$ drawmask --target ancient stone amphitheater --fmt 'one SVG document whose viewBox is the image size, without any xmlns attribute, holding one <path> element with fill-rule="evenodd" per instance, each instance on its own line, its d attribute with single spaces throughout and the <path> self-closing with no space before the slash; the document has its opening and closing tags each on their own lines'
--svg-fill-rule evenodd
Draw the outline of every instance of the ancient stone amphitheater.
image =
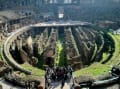
<svg viewBox="0 0 120 89">
<path fill-rule="evenodd" d="M 91 87 L 89 86 L 95 87 L 101 85 L 101 86 L 105 84 L 108 85 L 115 82 L 119 79 L 118 75 L 114 76 L 113 75 L 113 74 L 108 72 L 111 70 L 111 66 L 115 65 L 119 65 L 118 60 L 113 59 L 115 50 L 116 49 L 115 40 L 112 34 L 100 30 L 92 24 L 91 23 L 76 21 L 71 21 L 67 22 L 49 22 L 39 23 L 22 27 L 17 30 L 10 35 L 5 41 L 3 45 L 3 49 L 1 49 L 2 54 L 2 58 L 7 64 L 7 65 L 12 67 L 12 70 L 14 70 L 15 74 L 9 75 L 5 75 L 5 79 L 9 81 L 10 81 L 15 78 L 14 82 L 15 80 L 19 86 L 25 87 L 25 83 L 32 77 L 31 81 L 39 81 L 43 87 L 45 83 L 46 82 L 42 81 L 45 73 L 44 71 L 46 67 L 65 66 L 69 65 L 73 68 L 74 72 L 73 76 L 75 77 L 72 81 L 71 83 L 75 83 L 76 87 L 80 84 L 82 87 L 82 84 L 86 84 L 85 87 Z M 105 52 L 108 56 L 104 58 Z M 28 76 L 28 79 L 24 78 Z M 94 74 L 91 76 L 92 72 Z M 98 81 L 96 82 L 91 82 L 93 81 Z M 12 83 L 14 83 L 13 80 Z M 107 79 L 109 80 L 104 80 Z"/>
<path fill-rule="evenodd" d="M 75 71 L 76 70 L 83 68 L 86 65 L 90 65 L 89 63 L 93 61 L 94 61 L 97 52 L 95 42 L 96 38 L 101 36 L 97 36 L 97 34 L 100 32 L 95 31 L 91 26 L 91 31 L 88 30 L 90 24 L 88 23 L 78 22 L 74 22 L 74 21 L 70 23 L 66 22 L 62 23 L 62 24 L 58 22 L 59 23 L 53 23 L 55 22 L 49 23 L 40 23 L 33 25 L 21 28 L 14 33 L 9 37 L 8 38 L 4 44 L 3 51 L 5 58 L 11 65 L 17 69 L 26 73 L 31 73 L 30 71 L 26 69 L 19 65 L 27 62 L 32 65 L 38 67 L 37 65 L 39 61 L 40 60 L 43 60 L 43 66 L 53 64 L 50 66 L 60 65 L 55 61 L 59 61 L 60 64 L 61 60 L 62 60 L 61 66 L 68 65 L 72 65 Z M 82 46 L 84 48 L 78 48 Z M 40 59 L 39 58 L 41 56 L 43 57 Z M 95 54 L 94 55 L 94 56 L 91 55 Z M 62 59 L 60 58 L 63 57 Z M 60 47 L 61 45 L 61 49 Z M 59 51 L 60 49 L 60 53 Z M 94 51 L 95 49 L 95 53 Z"/>
<path fill-rule="evenodd" d="M 61 89 L 61 83 L 65 82 L 64 83 L 64 89 L 120 89 L 120 29 L 117 29 L 120 27 L 119 12 L 119 6 L 120 0 L 0 0 L 0 89 Z M 59 74 L 63 76 L 60 81 L 56 81 L 58 78 Z M 63 81 L 67 77 L 66 81 Z M 55 81 L 53 77 L 55 77 Z M 87 21 L 89 22 L 82 22 Z"/>
<path fill-rule="evenodd" d="M 47 65 L 52 66 L 56 66 L 60 64 L 61 66 L 70 65 L 75 69 L 73 70 L 78 70 L 93 62 L 101 51 L 102 47 L 101 48 L 97 54 L 96 43 L 96 39 L 98 38 L 102 39 L 102 38 L 99 33 L 100 32 L 95 31 L 90 25 L 89 23 L 81 22 L 78 21 L 74 22 L 74 21 L 70 23 L 69 22 L 65 22 L 61 23 L 57 22 L 45 23 L 40 23 L 33 25 L 21 28 L 15 32 L 9 37 L 8 38 L 4 44 L 3 53 L 8 62 L 15 68 L 23 72 L 30 74 L 31 72 L 28 70 L 22 67 L 21 65 L 27 62 L 30 64 L 39 68 L 39 64 L 37 67 L 37 65 L 39 62 L 39 60 L 43 60 L 43 64 L 42 65 L 44 70 L 44 66 Z M 61 59 L 64 62 L 62 63 L 61 64 Z M 103 46 L 104 42 L 100 45 Z M 39 57 L 43 56 L 42 57 L 42 58 Z M 58 63 L 56 62 L 57 60 L 58 62 Z M 61 45 L 61 49 L 60 47 Z M 60 49 L 60 53 L 59 51 Z"/>
</svg>

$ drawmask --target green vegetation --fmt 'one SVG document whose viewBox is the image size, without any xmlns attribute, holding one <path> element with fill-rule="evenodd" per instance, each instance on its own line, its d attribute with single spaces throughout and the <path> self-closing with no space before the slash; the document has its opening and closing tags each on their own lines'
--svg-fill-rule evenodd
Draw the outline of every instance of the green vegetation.
<svg viewBox="0 0 120 89">
<path fill-rule="evenodd" d="M 115 46 L 115 50 L 111 59 L 107 64 L 111 65 L 112 66 L 116 64 L 119 64 L 120 60 L 119 61 L 120 55 L 120 35 L 117 35 L 110 33 L 109 34 L 112 38 L 114 41 Z"/>
<path fill-rule="evenodd" d="M 115 35 L 110 33 L 106 33 L 105 36 L 105 38 L 107 34 L 107 39 L 106 37 L 105 42 L 106 42 L 103 49 L 102 60 L 101 59 L 100 63 L 95 63 L 91 65 L 90 66 L 74 72 L 75 76 L 80 76 L 88 74 L 94 77 L 96 77 L 104 73 L 105 72 L 107 72 L 112 68 L 108 65 L 112 65 L 112 66 L 116 64 L 117 63 L 118 63 L 120 56 L 120 35 Z M 64 45 L 63 47 L 62 42 L 63 41 L 59 40 L 57 42 L 57 50 L 56 65 L 58 66 L 62 66 L 66 64 L 64 52 Z M 28 64 L 23 64 L 22 66 L 29 70 L 33 72 L 34 75 L 38 76 L 42 76 L 46 73 L 44 71 L 32 66 Z M 43 65 L 43 60 L 40 60 L 37 66 L 39 66 L 40 69 Z M 95 48 L 93 54 L 94 55 L 96 54 L 97 50 L 97 44 L 95 44 Z M 94 56 L 93 55 L 91 59 L 93 60 Z M 40 59 L 43 59 L 41 55 Z M 100 64 L 104 62 L 105 62 L 105 64 Z M 112 41 L 114 42 L 111 42 Z"/>
<path fill-rule="evenodd" d="M 64 49 L 62 43 L 63 42 L 58 41 L 57 44 L 57 53 L 56 62 L 57 66 L 62 66 L 66 65 L 66 59 L 64 55 Z"/>
<path fill-rule="evenodd" d="M 103 36 L 104 38 L 104 45 L 101 51 L 102 52 L 101 57 L 101 61 L 99 61 L 103 64 L 104 64 L 110 61 L 115 51 L 115 43 L 113 39 L 109 34 L 108 32 L 104 32 Z"/>
<path fill-rule="evenodd" d="M 98 63 L 93 63 L 91 66 L 84 68 L 80 70 L 74 72 L 75 76 L 80 76 L 89 74 L 90 75 L 94 77 L 96 77 L 104 73 L 104 72 L 108 72 L 110 69 L 111 68 L 106 65 Z"/>
<path fill-rule="evenodd" d="M 100 62 L 102 63 L 107 60 L 110 55 L 110 53 L 104 52 L 102 55 L 102 60 Z"/>
<path fill-rule="evenodd" d="M 114 35 L 110 33 L 106 32 L 103 34 L 104 38 L 104 42 L 105 42 L 104 46 L 102 50 L 103 54 L 102 52 L 102 61 L 101 59 L 100 63 L 95 63 L 88 67 L 82 69 L 75 72 L 73 73 L 77 76 L 80 76 L 88 74 L 94 77 L 96 77 L 100 75 L 105 72 L 107 72 L 112 68 L 110 67 L 118 63 L 120 56 L 120 35 Z M 94 54 L 96 49 L 97 50 L 98 49 L 96 48 L 94 50 Z M 97 45 L 98 45 L 97 43 L 96 47 Z M 120 65 L 120 62 L 119 63 Z M 104 64 L 101 64 L 102 63 Z"/>
<path fill-rule="evenodd" d="M 33 75 L 38 76 L 44 76 L 45 72 L 45 71 L 32 66 L 32 65 L 27 64 L 29 63 L 25 63 L 21 65 L 23 66 L 21 67 L 25 67 L 24 68 L 31 71 Z"/>
<path fill-rule="evenodd" d="M 57 44 L 57 51 L 56 64 L 58 65 L 60 61 L 61 56 L 60 55 L 63 49 L 62 45 L 60 41 L 58 41 Z"/>
</svg>

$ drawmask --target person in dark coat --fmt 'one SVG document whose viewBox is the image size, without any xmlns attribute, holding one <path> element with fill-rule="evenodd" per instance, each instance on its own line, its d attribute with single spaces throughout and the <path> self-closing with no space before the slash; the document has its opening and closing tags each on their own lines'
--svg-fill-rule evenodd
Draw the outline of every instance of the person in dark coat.
<svg viewBox="0 0 120 89">
<path fill-rule="evenodd" d="M 61 89 L 63 89 L 63 88 L 65 84 L 65 79 L 62 79 L 61 85 Z"/>
</svg>

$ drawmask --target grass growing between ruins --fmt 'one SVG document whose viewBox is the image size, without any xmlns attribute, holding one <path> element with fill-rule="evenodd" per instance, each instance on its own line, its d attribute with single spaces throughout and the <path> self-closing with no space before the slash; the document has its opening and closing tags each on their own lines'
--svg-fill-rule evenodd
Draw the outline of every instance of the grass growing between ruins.
<svg viewBox="0 0 120 89">
<path fill-rule="evenodd" d="M 62 45 L 60 41 L 58 41 L 57 44 L 57 52 L 56 63 L 58 66 L 60 59 L 60 55 L 63 49 Z"/>
<path fill-rule="evenodd" d="M 102 64 L 98 63 L 94 63 L 88 67 L 82 69 L 74 72 L 74 75 L 77 76 L 92 75 L 90 76 L 96 77 L 104 73 L 109 71 L 111 68 L 109 66 Z"/>
<path fill-rule="evenodd" d="M 110 55 L 110 53 L 105 53 L 105 51 L 102 55 L 102 58 L 101 63 L 107 60 Z"/>
<path fill-rule="evenodd" d="M 112 57 L 107 64 L 111 65 L 112 66 L 116 64 L 120 64 L 120 35 L 116 35 L 111 33 L 108 33 L 112 38 L 114 40 L 115 46 L 115 52 L 114 52 Z"/>
<path fill-rule="evenodd" d="M 64 55 L 64 49 L 61 41 L 59 40 L 57 43 L 57 51 L 56 64 L 58 66 L 64 66 L 66 63 Z"/>
<path fill-rule="evenodd" d="M 24 68 L 31 71 L 33 75 L 37 76 L 41 76 L 40 77 L 45 75 L 45 71 L 32 66 L 30 64 L 26 63 L 25 63 L 21 65 L 23 66 L 21 67 L 25 67 Z"/>
</svg>

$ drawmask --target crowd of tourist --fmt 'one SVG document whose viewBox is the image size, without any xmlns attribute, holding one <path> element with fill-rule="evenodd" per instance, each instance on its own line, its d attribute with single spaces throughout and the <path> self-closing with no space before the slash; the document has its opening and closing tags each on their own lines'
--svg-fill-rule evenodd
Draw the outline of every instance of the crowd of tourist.
<svg viewBox="0 0 120 89">
<path fill-rule="evenodd" d="M 60 80 L 61 84 L 61 89 L 63 88 L 66 80 L 71 79 L 73 70 L 71 66 L 66 66 L 68 67 L 60 67 L 48 68 L 50 67 L 46 68 L 45 81 L 46 85 L 46 89 L 51 86 L 51 83 L 54 82 L 59 82 Z"/>
</svg>

